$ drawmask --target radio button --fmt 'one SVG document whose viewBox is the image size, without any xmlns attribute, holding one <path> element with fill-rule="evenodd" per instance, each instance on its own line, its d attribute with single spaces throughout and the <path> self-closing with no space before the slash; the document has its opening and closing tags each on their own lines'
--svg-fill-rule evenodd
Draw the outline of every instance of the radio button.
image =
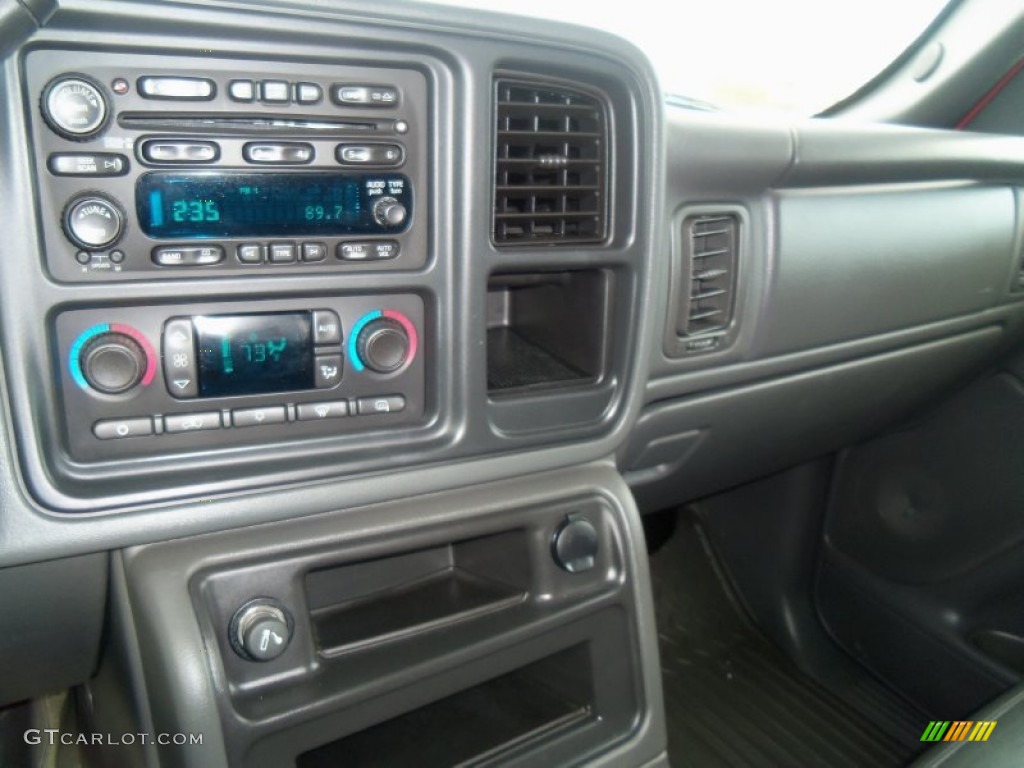
<svg viewBox="0 0 1024 768">
<path fill-rule="evenodd" d="M 315 385 L 317 389 L 325 389 L 335 387 L 341 381 L 343 369 L 343 365 L 341 355 L 317 355 L 315 359 Z"/>
<path fill-rule="evenodd" d="M 328 310 L 314 310 L 313 315 L 314 345 L 336 345 L 341 343 L 342 339 L 340 320 L 335 312 Z"/>
<path fill-rule="evenodd" d="M 273 80 L 265 80 L 260 85 L 260 95 L 262 103 L 288 103 L 290 100 L 290 86 L 287 81 Z"/>
<path fill-rule="evenodd" d="M 170 415 L 164 416 L 164 425 L 166 433 L 177 433 L 221 429 L 221 412 L 203 412 L 198 413 Z"/>
<path fill-rule="evenodd" d="M 164 327 L 162 340 L 163 363 L 166 388 L 172 396 L 180 399 L 197 397 L 198 393 L 198 382 L 192 322 L 186 318 L 177 318 L 167 322 Z"/>
<path fill-rule="evenodd" d="M 348 404 L 346 400 L 336 401 L 299 404 L 297 407 L 297 419 L 300 421 L 307 421 L 345 417 L 349 415 Z"/>
<path fill-rule="evenodd" d="M 315 104 L 322 100 L 323 96 L 323 92 L 321 87 L 315 83 L 301 82 L 295 85 L 295 101 L 299 104 L 309 105 L 310 104 Z"/>
<path fill-rule="evenodd" d="M 338 105 L 360 105 L 374 107 L 392 107 L 398 104 L 399 96 L 397 88 L 389 86 L 335 84 L 332 88 L 331 97 Z"/>
<path fill-rule="evenodd" d="M 58 176 L 78 176 L 107 177 L 124 175 L 128 170 L 128 160 L 123 156 L 118 154 L 104 153 L 56 153 L 49 156 L 47 165 L 50 172 Z"/>
<path fill-rule="evenodd" d="M 154 249 L 152 253 L 152 261 L 160 266 L 205 266 L 220 263 L 225 257 L 223 248 L 218 245 L 206 246 L 159 247 Z"/>
<path fill-rule="evenodd" d="M 218 145 L 213 142 L 195 142 L 151 140 L 144 142 L 141 149 L 142 159 L 154 163 L 203 163 L 212 162 L 218 159 L 220 153 Z"/>
<path fill-rule="evenodd" d="M 359 415 L 374 415 L 401 412 L 405 410 L 406 404 L 405 398 L 400 395 L 387 395 L 376 397 L 365 397 L 359 398 L 357 402 Z"/>
<path fill-rule="evenodd" d="M 305 164 L 311 162 L 314 154 L 312 145 L 304 143 L 273 143 L 251 142 L 244 145 L 243 150 L 243 157 L 247 162 L 265 164 Z"/>
<path fill-rule="evenodd" d="M 265 258 L 265 246 L 261 244 L 242 244 L 237 247 L 236 255 L 239 262 L 245 264 L 261 264 Z"/>
<path fill-rule="evenodd" d="M 212 80 L 200 78 L 170 77 L 147 76 L 139 78 L 137 85 L 139 92 L 144 98 L 155 99 L 184 100 L 211 100 L 215 94 L 215 85 Z"/>
<path fill-rule="evenodd" d="M 401 145 L 393 144 L 339 144 L 336 149 L 336 158 L 339 163 L 345 165 L 362 165 L 385 166 L 391 167 L 401 165 L 404 160 L 404 150 Z"/>
<path fill-rule="evenodd" d="M 296 261 L 296 245 L 293 243 L 271 243 L 269 247 L 269 261 L 272 263 L 291 263 Z"/>
<path fill-rule="evenodd" d="M 105 440 L 152 435 L 154 431 L 152 419 L 148 417 L 138 417 L 118 420 L 105 420 L 96 422 L 93 426 L 92 432 L 98 439 Z"/>
<path fill-rule="evenodd" d="M 228 90 L 229 96 L 232 100 L 242 102 L 252 102 L 255 98 L 255 84 L 250 80 L 232 80 L 229 84 Z"/>
<path fill-rule="evenodd" d="M 284 405 L 253 408 L 236 409 L 231 412 L 232 425 L 236 428 L 286 423 L 286 413 Z"/>
<path fill-rule="evenodd" d="M 376 241 L 372 243 L 374 250 L 375 258 L 379 260 L 384 260 L 396 258 L 400 251 L 399 245 L 397 241 L 385 240 L 387 241 Z"/>
<path fill-rule="evenodd" d="M 317 262 L 322 261 L 326 258 L 327 250 L 325 243 L 315 242 L 302 243 L 301 256 L 302 262 Z"/>
</svg>

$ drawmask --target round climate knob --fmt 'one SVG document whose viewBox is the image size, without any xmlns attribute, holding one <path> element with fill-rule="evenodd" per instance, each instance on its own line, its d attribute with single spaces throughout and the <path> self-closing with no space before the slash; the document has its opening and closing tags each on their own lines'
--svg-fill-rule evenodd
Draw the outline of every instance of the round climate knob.
<svg viewBox="0 0 1024 768">
<path fill-rule="evenodd" d="M 120 209 L 115 203 L 101 196 L 85 196 L 72 201 L 65 210 L 63 224 L 66 236 L 76 245 L 87 250 L 98 250 L 114 244 L 121 238 L 124 225 L 124 219 Z"/>
<path fill-rule="evenodd" d="M 278 657 L 286 650 L 292 638 L 293 626 L 291 618 L 285 609 L 275 601 L 268 599 L 256 599 L 239 608 L 232 619 L 229 630 L 231 645 L 239 656 L 252 661 L 269 661 Z"/>
<path fill-rule="evenodd" d="M 410 341 L 406 331 L 402 324 L 392 318 L 383 317 L 374 320 L 366 324 L 359 333 L 357 341 L 357 350 L 360 358 L 366 367 L 378 373 L 389 373 L 402 367 L 408 359 L 410 347 Z"/>
<path fill-rule="evenodd" d="M 83 375 L 90 386 L 97 391 L 109 394 L 118 394 L 129 390 L 139 384 L 146 371 L 148 360 L 145 352 L 135 340 L 124 334 L 114 332 L 100 334 L 89 341 L 80 353 L 79 364 Z"/>
<path fill-rule="evenodd" d="M 86 78 L 76 75 L 62 75 L 51 82 L 45 89 L 41 103 L 42 113 L 48 125 L 57 133 L 66 138 L 78 141 L 90 138 L 99 132 L 106 123 L 109 111 L 106 98 L 101 87 Z"/>
<path fill-rule="evenodd" d="M 397 227 L 401 225 L 405 222 L 407 215 L 407 210 L 400 202 L 393 198 L 389 197 L 385 197 L 378 200 L 373 207 L 373 212 L 376 222 L 382 226 Z"/>
</svg>

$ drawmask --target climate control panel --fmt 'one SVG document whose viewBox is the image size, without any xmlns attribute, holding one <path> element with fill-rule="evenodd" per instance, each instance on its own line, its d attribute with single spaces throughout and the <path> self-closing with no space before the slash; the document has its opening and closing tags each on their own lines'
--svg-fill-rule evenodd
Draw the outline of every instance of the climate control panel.
<svg viewBox="0 0 1024 768">
<path fill-rule="evenodd" d="M 82 461 L 281 441 L 423 423 L 426 406 L 423 332 L 426 312 L 421 297 L 409 294 L 148 307 L 72 310 L 57 317 L 55 332 L 70 453 Z"/>
</svg>

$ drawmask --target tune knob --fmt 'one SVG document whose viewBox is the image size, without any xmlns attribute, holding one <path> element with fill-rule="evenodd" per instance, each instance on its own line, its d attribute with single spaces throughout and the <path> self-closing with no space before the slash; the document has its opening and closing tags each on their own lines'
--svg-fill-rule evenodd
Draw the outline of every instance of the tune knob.
<svg viewBox="0 0 1024 768">
<path fill-rule="evenodd" d="M 109 112 L 106 97 L 101 87 L 89 79 L 79 75 L 62 75 L 50 82 L 44 91 L 41 103 L 42 114 L 50 128 L 63 137 L 77 141 L 88 139 L 100 132 L 106 123 Z"/>
<path fill-rule="evenodd" d="M 109 394 L 118 394 L 130 390 L 141 382 L 147 370 L 148 361 L 146 353 L 134 339 L 127 335 L 115 332 L 101 333 L 89 340 L 79 355 L 79 364 L 82 374 L 89 386 L 98 391 Z"/>
<path fill-rule="evenodd" d="M 407 211 L 404 205 L 394 198 L 390 197 L 383 197 L 375 202 L 373 209 L 373 213 L 375 221 L 382 226 L 397 227 L 401 225 L 405 222 L 407 215 Z"/>
<path fill-rule="evenodd" d="M 124 228 L 124 217 L 119 207 L 112 201 L 103 197 L 94 195 L 76 198 L 66 207 L 63 219 L 63 228 L 68 239 L 80 248 L 87 250 L 99 250 L 112 245 L 120 239 Z"/>
<path fill-rule="evenodd" d="M 410 339 L 403 325 L 394 319 L 383 316 L 367 323 L 359 333 L 357 341 L 357 352 L 364 366 L 377 373 L 389 373 L 399 369 L 408 361 L 410 349 Z"/>
</svg>

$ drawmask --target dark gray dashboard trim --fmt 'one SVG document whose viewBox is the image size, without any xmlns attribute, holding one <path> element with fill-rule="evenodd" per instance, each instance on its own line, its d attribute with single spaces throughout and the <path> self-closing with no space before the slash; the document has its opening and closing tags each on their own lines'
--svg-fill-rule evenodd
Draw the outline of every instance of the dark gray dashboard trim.
<svg viewBox="0 0 1024 768">
<path fill-rule="evenodd" d="M 623 116 L 641 129 L 628 160 L 638 172 L 625 205 L 635 211 L 631 236 L 604 254 L 605 264 L 634 264 L 639 271 L 631 305 L 623 309 L 636 319 L 636 336 L 625 351 L 629 362 L 614 416 L 594 428 L 566 430 L 556 443 L 540 445 L 530 439 L 503 437 L 498 454 L 482 458 L 471 448 L 487 426 L 484 397 L 474 401 L 465 396 L 483 374 L 463 364 L 463 344 L 444 345 L 442 366 L 456 374 L 443 396 L 456 398 L 461 407 L 447 409 L 447 429 L 465 441 L 464 450 L 446 457 L 436 453 L 399 465 L 391 461 L 368 474 L 283 482 L 269 491 L 243 487 L 213 496 L 197 485 L 187 503 L 140 494 L 122 503 L 117 514 L 105 514 L 110 504 L 97 499 L 86 505 L 57 491 L 42 466 L 43 445 L 33 437 L 40 424 L 29 406 L 30 392 L 45 389 L 44 381 L 10 376 L 11 372 L 47 371 L 49 351 L 23 342 L 32 335 L 31 319 L 11 308 L 15 294 L 57 306 L 101 305 L 111 300 L 102 287 L 39 285 L 16 273 L 3 283 L 4 337 L 2 352 L 8 375 L 2 422 L 5 452 L 17 450 L 30 472 L 26 482 L 10 453 L 0 467 L 3 518 L 0 522 L 0 564 L 26 562 L 197 534 L 201 532 L 312 514 L 339 507 L 405 497 L 464 485 L 467 475 L 481 481 L 571 466 L 608 457 L 626 438 L 639 410 L 646 376 L 651 319 L 637 308 L 650 305 L 649 244 L 659 242 L 663 225 L 650 211 L 659 210 L 664 172 L 662 102 L 651 68 L 639 51 L 609 35 L 557 25 L 546 26 L 541 32 L 527 19 L 398 2 L 384 6 L 352 3 L 271 4 L 71 2 L 61 4 L 38 39 L 57 45 L 80 45 L 104 24 L 121 36 L 139 23 L 155 35 L 172 26 L 177 36 L 230 28 L 219 49 L 227 55 L 250 51 L 271 23 L 276 37 L 264 42 L 267 57 L 288 57 L 285 41 L 301 33 L 310 46 L 357 40 L 364 46 L 400 39 L 410 53 L 427 52 L 445 61 L 445 89 L 452 91 L 458 78 L 467 97 L 460 105 L 452 97 L 438 104 L 438 116 L 469 136 L 489 113 L 490 75 L 479 61 L 542 61 L 537 68 L 557 66 L 562 73 L 596 68 L 617 78 L 633 94 Z M 17 104 L 7 101 L 0 108 L 0 122 L 8 128 L 0 153 L 6 172 L 1 180 L 6 234 L 15 243 L 36 243 L 25 124 Z M 485 235 L 470 228 L 471 219 L 489 220 L 468 189 L 447 187 L 435 202 L 447 210 L 466 205 L 466 217 L 452 217 L 452 244 L 467 254 L 484 253 L 484 262 L 471 268 L 482 287 L 490 269 L 523 257 L 518 253 L 490 254 Z M 484 302 L 471 282 L 461 278 L 442 288 L 443 301 L 467 307 L 465 314 L 442 319 L 438 332 L 458 339 Z M 486 142 L 469 142 L 462 153 L 445 152 L 437 163 L 441 174 L 460 178 L 472 167 L 488 167 Z M 169 300 L 168 287 L 142 283 L 134 287 L 132 300 L 157 303 Z M 288 281 L 285 296 L 312 295 L 325 289 L 321 281 L 300 278 Z M 219 298 L 245 298 L 262 287 L 224 281 L 214 291 Z M 7 58 L 2 71 L 5 93 L 20 92 L 16 59 Z M 179 281 L 172 291 L 202 297 L 210 285 L 199 281 Z M 377 279 L 354 274 L 344 288 L 358 293 L 373 288 Z M 564 265 L 589 265 L 591 256 L 584 250 L 566 249 Z M 168 18 L 175 6 L 211 23 L 192 25 Z M 77 507 L 86 511 L 72 520 L 49 510 Z M 455 270 L 448 245 L 437 244 L 446 268 Z M 382 284 L 388 291 L 401 285 L 401 278 L 390 278 Z M 29 485 L 41 501 L 31 499 Z"/>
<path fill-rule="evenodd" d="M 660 670 L 649 573 L 640 518 L 629 491 L 618 472 L 609 463 L 596 463 L 568 470 L 539 473 L 530 477 L 465 487 L 457 491 L 338 511 L 264 526 L 128 549 L 114 564 L 123 570 L 128 600 L 138 628 L 147 685 L 161 705 L 152 712 L 157 731 L 205 732 L 219 719 L 210 658 L 201 653 L 201 629 L 187 584 L 202 570 L 293 557 L 305 552 L 331 552 L 359 542 L 393 546 L 404 537 L 442 534 L 453 541 L 471 534 L 487 519 L 492 527 L 505 510 L 542 508 L 556 501 L 596 494 L 609 505 L 623 529 L 624 579 L 636 612 L 635 631 L 643 710 L 629 738 L 588 761 L 588 765 L 608 766 L 643 763 L 657 758 L 665 741 Z M 212 754 L 204 747 L 173 753 L 175 764 L 194 766 L 223 766 L 221 741 L 213 739 Z"/>
</svg>

